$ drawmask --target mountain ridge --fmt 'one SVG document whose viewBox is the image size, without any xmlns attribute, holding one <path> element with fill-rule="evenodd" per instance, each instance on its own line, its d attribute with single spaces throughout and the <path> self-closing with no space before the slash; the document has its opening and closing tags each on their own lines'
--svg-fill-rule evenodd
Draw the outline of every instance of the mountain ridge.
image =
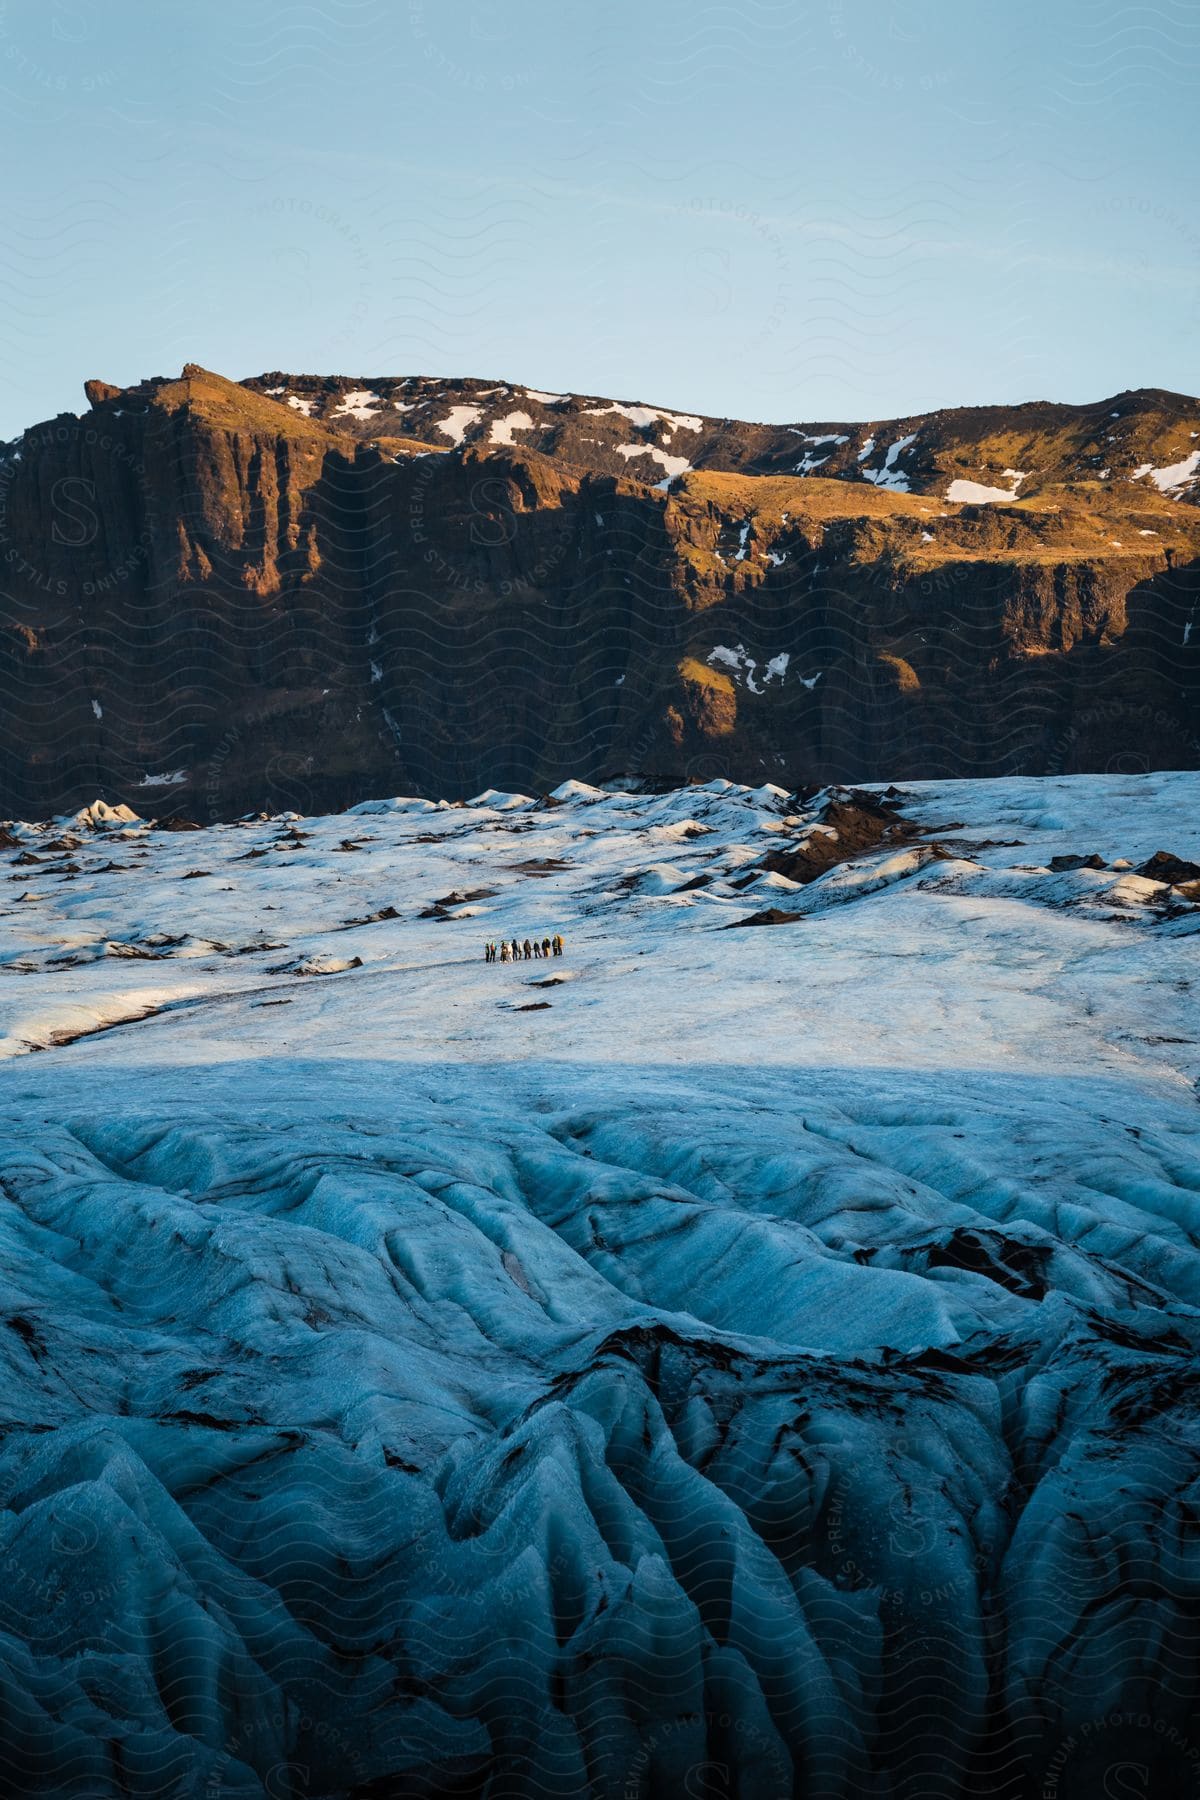
<svg viewBox="0 0 1200 1800">
<path fill-rule="evenodd" d="M 0 461 L 0 697 L 0 811 L 47 815 L 95 796 L 214 818 L 256 806 L 335 807 L 389 791 L 471 793 L 490 785 L 545 791 L 560 780 L 637 769 L 667 779 L 818 781 L 1197 765 L 1200 756 L 1200 401 L 1150 388 L 1081 407 L 1035 401 L 874 423 L 773 426 L 469 379 L 258 376 L 236 383 L 189 363 L 177 379 L 86 384 L 90 410 L 30 428 Z"/>
<path fill-rule="evenodd" d="M 276 371 L 240 382 L 247 390 L 272 397 L 349 435 L 370 439 L 397 409 L 404 416 L 405 434 L 433 443 L 513 442 L 512 431 L 556 437 L 555 452 L 562 453 L 563 425 L 584 418 L 603 421 L 619 435 L 675 453 L 689 438 L 701 440 L 694 467 L 737 468 L 749 473 L 811 473 L 820 465 L 831 475 L 870 480 L 886 472 L 888 481 L 934 479 L 943 469 L 936 455 L 922 460 L 921 432 L 934 441 L 949 431 L 947 451 L 963 470 L 984 470 L 994 466 L 964 453 L 973 442 L 985 447 L 1000 425 L 1014 421 L 1044 436 L 1051 427 L 1065 433 L 1078 426 L 1085 445 L 1099 441 L 1102 427 L 1119 418 L 1115 448 L 1091 451 L 1090 463 L 1118 470 L 1152 469 L 1156 441 L 1187 456 L 1200 433 L 1183 423 L 1197 424 L 1200 401 L 1161 388 L 1135 389 L 1080 406 L 1041 400 L 940 409 L 888 419 L 755 422 L 591 395 L 547 395 L 544 391 L 477 378 L 302 376 Z M 421 417 L 449 398 L 478 409 L 478 418 L 456 421 L 462 435 L 445 434 L 446 421 Z M 1179 487 L 1183 498 L 1200 498 L 1200 460 Z M 522 415 L 529 425 L 511 425 L 508 437 L 489 437 L 488 428 Z M 905 446 L 889 470 L 870 467 L 886 459 L 887 447 L 903 440 Z M 610 466 L 573 442 L 571 456 L 590 466 Z M 1088 452 L 1080 446 L 1077 478 L 1091 478 Z M 592 424 L 592 441 L 604 449 L 606 440 L 593 436 L 604 425 Z M 1137 429 L 1153 421 L 1161 430 Z M 789 437 L 811 446 L 805 452 Z M 964 435 L 954 443 L 955 427 Z"/>
</svg>

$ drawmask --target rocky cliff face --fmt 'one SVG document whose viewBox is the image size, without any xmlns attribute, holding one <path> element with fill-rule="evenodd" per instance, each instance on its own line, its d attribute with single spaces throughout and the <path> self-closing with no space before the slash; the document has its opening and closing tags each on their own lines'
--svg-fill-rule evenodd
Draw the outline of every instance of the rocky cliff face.
<svg viewBox="0 0 1200 1800">
<path fill-rule="evenodd" d="M 8 448 L 0 472 L 0 811 L 31 817 L 101 796 L 207 820 L 260 807 L 330 808 L 385 791 L 461 795 L 491 785 L 543 791 L 569 774 L 593 778 L 632 768 L 676 780 L 717 774 L 785 782 L 1197 765 L 1200 748 L 1200 404 L 1151 390 L 1086 408 L 976 409 L 878 425 L 761 426 L 479 382 L 325 380 L 272 375 L 237 385 L 189 364 L 181 377 L 123 389 L 88 383 L 89 412 L 41 424 Z"/>
</svg>

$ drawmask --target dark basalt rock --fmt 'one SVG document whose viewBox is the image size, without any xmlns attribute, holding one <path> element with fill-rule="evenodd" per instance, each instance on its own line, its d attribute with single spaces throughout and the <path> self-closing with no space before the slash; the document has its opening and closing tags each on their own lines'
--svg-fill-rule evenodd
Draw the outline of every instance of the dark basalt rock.
<svg viewBox="0 0 1200 1800">
<path fill-rule="evenodd" d="M 360 926 L 373 923 L 397 920 L 401 916 L 394 906 L 388 905 L 369 914 L 349 919 L 344 922 L 346 928 Z"/>
<path fill-rule="evenodd" d="M 1166 850 L 1159 850 L 1135 871 L 1141 876 L 1173 885 L 1187 884 L 1200 878 L 1200 865 L 1180 858 Z"/>
<path fill-rule="evenodd" d="M 98 407 L 122 397 L 123 390 L 116 386 L 101 380 L 89 379 L 84 384 L 86 398 L 91 406 Z"/>
<path fill-rule="evenodd" d="M 800 921 L 805 915 L 776 908 L 768 908 L 742 919 L 733 921 L 722 929 L 733 929 L 747 927 L 768 926 L 788 924 Z"/>
<path fill-rule="evenodd" d="M 816 823 L 829 829 L 812 831 L 799 845 L 769 852 L 759 866 L 803 884 L 810 883 L 836 865 L 854 859 L 890 843 L 901 843 L 918 837 L 921 829 L 912 821 L 898 815 L 896 802 L 857 789 L 845 794 L 835 794 L 816 812 Z"/>
</svg>

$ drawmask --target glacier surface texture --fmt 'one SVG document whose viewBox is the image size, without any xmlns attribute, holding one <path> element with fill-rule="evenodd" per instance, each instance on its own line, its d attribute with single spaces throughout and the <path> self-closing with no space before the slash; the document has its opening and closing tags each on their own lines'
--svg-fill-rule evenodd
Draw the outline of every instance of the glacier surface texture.
<svg viewBox="0 0 1200 1800">
<path fill-rule="evenodd" d="M 0 941 L 0 1494 L 0 1790 L 80 1800 L 565 1796 L 849 1800 L 1200 1793 L 1200 1421 L 1199 776 L 1164 774 L 920 785 L 800 796 L 715 782 L 665 794 L 568 785 L 546 800 L 490 792 L 467 806 L 381 800 L 338 816 L 168 830 L 98 805 L 71 819 L 7 827 Z M 486 963 L 484 942 L 558 932 L 562 958 Z"/>
</svg>

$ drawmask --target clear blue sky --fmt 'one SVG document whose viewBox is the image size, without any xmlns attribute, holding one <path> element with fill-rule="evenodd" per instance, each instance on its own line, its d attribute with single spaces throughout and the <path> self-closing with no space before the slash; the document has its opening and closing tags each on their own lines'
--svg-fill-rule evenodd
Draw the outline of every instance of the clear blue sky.
<svg viewBox="0 0 1200 1800">
<path fill-rule="evenodd" d="M 1193 152 L 1200 81 L 1200 12 L 1190 0 L 1124 5 L 1102 0 L 574 0 L 203 0 L 1 0 L 0 102 L 6 171 L 0 270 L 3 436 L 81 402 L 86 376 L 126 382 L 198 361 L 225 373 L 470 374 L 768 420 L 878 418 L 946 405 L 1047 397 L 1078 401 L 1145 384 L 1200 392 L 1200 199 Z"/>
</svg>

